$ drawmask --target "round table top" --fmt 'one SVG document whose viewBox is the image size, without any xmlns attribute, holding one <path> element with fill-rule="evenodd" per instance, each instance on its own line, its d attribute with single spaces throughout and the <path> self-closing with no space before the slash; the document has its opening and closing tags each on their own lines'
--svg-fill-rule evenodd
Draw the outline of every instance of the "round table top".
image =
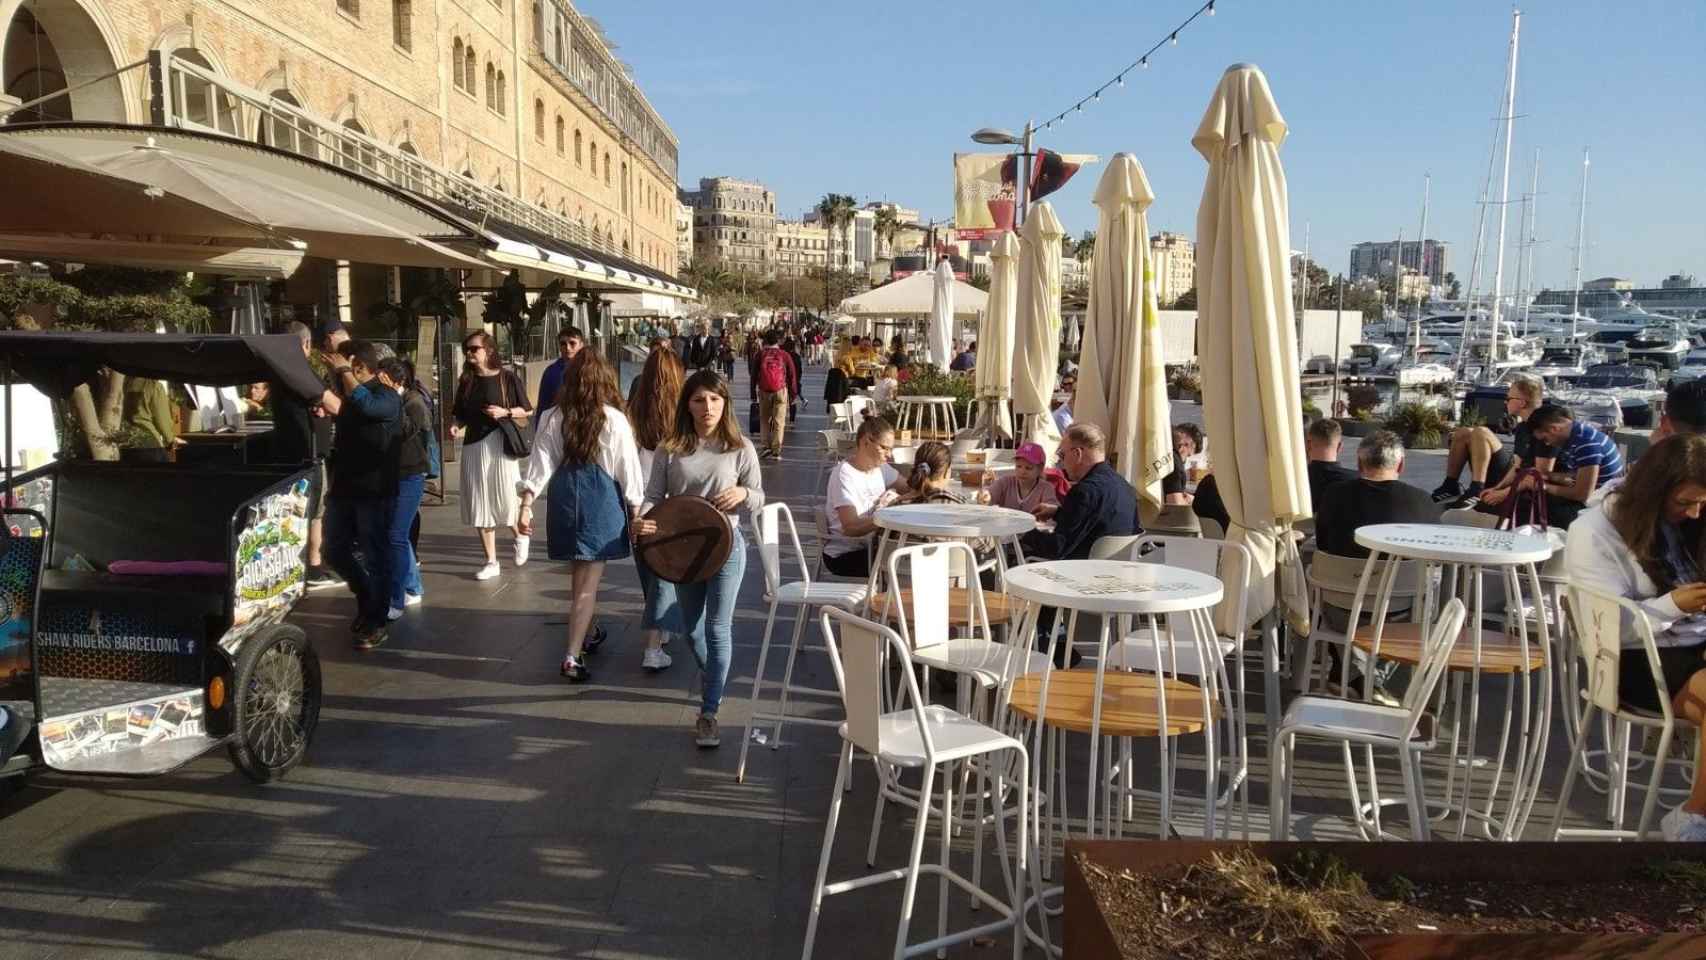
<svg viewBox="0 0 1706 960">
<path fill-rule="evenodd" d="M 1555 547 L 1546 536 L 1464 526 L 1437 524 L 1376 524 L 1359 528 L 1355 533 L 1356 542 L 1367 548 L 1400 558 L 1490 566 L 1541 563 L 1552 557 Z"/>
<path fill-rule="evenodd" d="M 893 506 L 877 510 L 874 519 L 878 527 L 914 536 L 956 538 L 1016 536 L 1036 529 L 1036 519 L 1031 515 L 1021 511 L 987 505 L 940 503 L 922 503 Z"/>
<path fill-rule="evenodd" d="M 1032 563 L 1008 568 L 1005 585 L 1007 594 L 1042 604 L 1093 613 L 1114 614 L 1161 614 L 1199 609 L 1220 602 L 1225 588 L 1217 578 L 1191 570 L 1166 565 L 1112 560 L 1069 560 Z"/>
<path fill-rule="evenodd" d="M 932 396 L 906 395 L 893 398 L 897 403 L 906 404 L 951 404 L 956 402 L 956 398 L 945 396 Z"/>
</svg>

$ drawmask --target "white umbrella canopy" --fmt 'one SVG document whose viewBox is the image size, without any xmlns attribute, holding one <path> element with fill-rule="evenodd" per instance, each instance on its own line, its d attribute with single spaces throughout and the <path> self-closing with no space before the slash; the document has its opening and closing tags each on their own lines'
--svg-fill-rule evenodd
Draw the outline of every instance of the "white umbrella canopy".
<svg viewBox="0 0 1706 960">
<path fill-rule="evenodd" d="M 1096 256 L 1093 262 L 1077 389 L 1073 408 L 1074 420 L 1093 422 L 1105 430 L 1119 473 L 1144 497 L 1157 506 L 1163 504 L 1162 479 L 1173 467 L 1170 414 L 1154 275 L 1150 258 L 1146 210 L 1155 200 L 1142 166 L 1128 153 L 1115 154 L 1099 183 L 1093 199 L 1099 210 Z"/>
<path fill-rule="evenodd" d="M 1289 263 L 1290 240 L 1287 183 L 1278 152 L 1288 130 L 1260 69 L 1239 63 L 1225 71 L 1191 143 L 1209 164 L 1197 222 L 1198 336 L 1205 422 L 1214 454 L 1214 473 L 1233 525 L 1227 537 L 1250 546 L 1258 568 L 1249 609 L 1253 620 L 1273 610 L 1276 549 L 1295 554 L 1288 533 L 1290 521 L 1312 514 L 1303 441 L 1301 399 Z"/>
<path fill-rule="evenodd" d="M 1010 397 L 1012 392 L 1013 362 L 1017 297 L 1017 260 L 1021 248 L 1017 237 L 1010 231 L 1003 231 L 990 251 L 991 266 L 988 308 L 983 315 L 977 338 L 976 395 L 981 401 L 979 422 L 973 426 L 974 431 L 992 439 L 1011 439 Z"/>
<path fill-rule="evenodd" d="M 955 279 L 950 261 L 941 259 L 932 273 L 933 283 L 933 299 L 926 332 L 926 350 L 928 362 L 945 371 L 951 362 L 952 341 L 955 324 L 954 319 Z"/>
<path fill-rule="evenodd" d="M 1017 284 L 1018 301 L 1015 334 L 1015 354 L 1012 384 L 1014 412 L 1028 419 L 1027 439 L 1037 441 L 1050 451 L 1058 445 L 1059 434 L 1049 413 L 1058 370 L 1061 326 L 1060 297 L 1060 247 L 1065 231 L 1048 201 L 1033 204 L 1022 229 Z"/>
</svg>

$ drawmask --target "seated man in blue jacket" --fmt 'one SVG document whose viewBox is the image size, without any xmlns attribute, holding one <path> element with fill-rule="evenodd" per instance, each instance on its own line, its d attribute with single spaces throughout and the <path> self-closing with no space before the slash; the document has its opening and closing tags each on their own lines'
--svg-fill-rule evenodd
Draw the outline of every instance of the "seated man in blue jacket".
<svg viewBox="0 0 1706 960">
<path fill-rule="evenodd" d="M 1026 534 L 1020 542 L 1028 560 L 1088 560 L 1092 545 L 1103 536 L 1133 535 L 1141 532 L 1138 516 L 1137 494 L 1132 486 L 1106 462 L 1107 448 L 1105 433 L 1092 423 L 1076 422 L 1067 430 L 1056 457 L 1072 486 L 1060 504 L 1039 506 L 1035 512 L 1039 520 L 1055 520 L 1053 532 L 1039 530 Z M 1046 651 L 1054 631 L 1055 611 L 1047 608 L 1039 617 L 1039 645 Z M 1057 663 L 1065 664 L 1064 657 L 1057 655 Z M 1072 651 L 1072 663 L 1080 658 Z"/>
</svg>

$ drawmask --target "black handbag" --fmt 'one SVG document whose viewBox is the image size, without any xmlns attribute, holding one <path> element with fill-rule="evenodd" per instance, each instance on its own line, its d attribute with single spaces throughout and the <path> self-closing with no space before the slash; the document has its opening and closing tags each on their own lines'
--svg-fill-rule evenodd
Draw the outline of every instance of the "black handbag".
<svg viewBox="0 0 1706 960">
<path fill-rule="evenodd" d="M 503 449 L 506 456 L 517 459 L 527 458 L 531 454 L 534 429 L 530 417 L 520 424 L 511 416 L 495 420 L 496 427 L 502 438 Z M 500 403 L 508 410 L 511 406 L 508 396 L 508 389 L 512 375 L 509 371 L 504 371 L 499 374 L 500 386 Z"/>
</svg>

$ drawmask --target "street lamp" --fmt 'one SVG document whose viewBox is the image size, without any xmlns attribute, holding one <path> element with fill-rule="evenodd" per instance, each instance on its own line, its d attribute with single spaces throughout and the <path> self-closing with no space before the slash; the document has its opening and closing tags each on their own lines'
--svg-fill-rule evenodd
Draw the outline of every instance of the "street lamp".
<svg viewBox="0 0 1706 960">
<path fill-rule="evenodd" d="M 1022 135 L 1017 137 L 1010 131 L 1003 128 L 984 127 L 977 130 L 970 136 L 974 142 L 986 145 L 1004 145 L 1020 147 L 1019 155 L 1022 159 L 1022 169 L 1016 187 L 1014 224 L 1015 228 L 1023 224 L 1026 215 L 1028 187 L 1031 173 L 1033 126 L 1028 121 Z"/>
</svg>

